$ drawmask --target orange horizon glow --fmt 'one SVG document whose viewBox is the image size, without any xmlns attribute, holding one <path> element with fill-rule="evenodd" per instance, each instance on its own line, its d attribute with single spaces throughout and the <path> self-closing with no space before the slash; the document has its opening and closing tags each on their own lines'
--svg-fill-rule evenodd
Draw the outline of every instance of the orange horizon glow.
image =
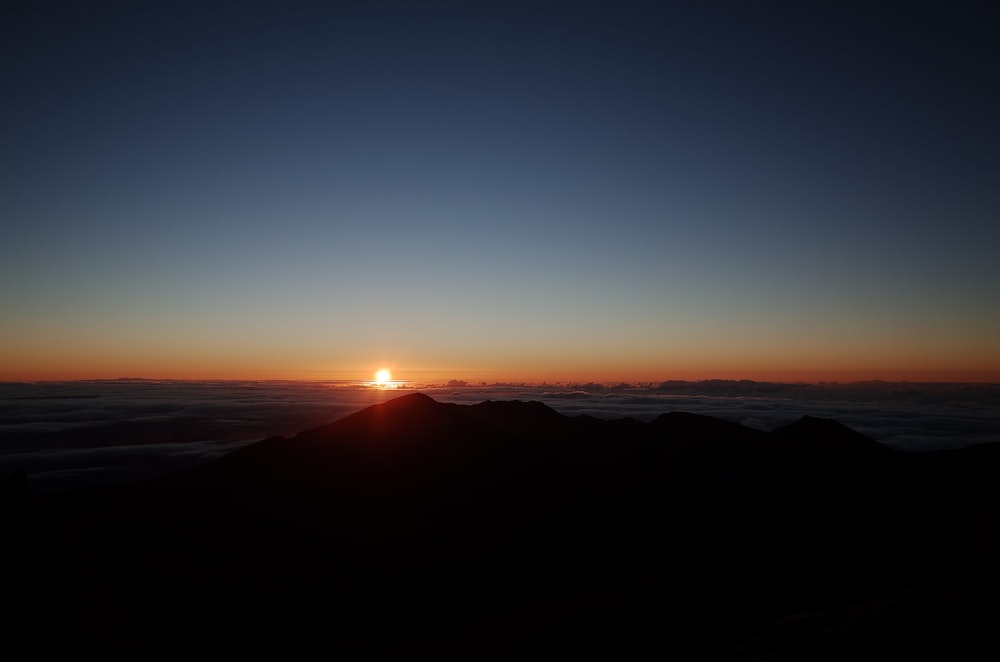
<svg viewBox="0 0 1000 662">
<path fill-rule="evenodd" d="M 765 320 L 753 325 L 749 319 L 737 327 L 714 320 L 678 323 L 677 328 L 654 324 L 599 324 L 572 327 L 498 326 L 493 323 L 442 331 L 435 319 L 412 314 L 405 328 L 389 327 L 372 331 L 366 326 L 345 323 L 342 327 L 303 323 L 269 326 L 216 325 L 205 328 L 176 320 L 167 326 L 138 325 L 130 327 L 96 318 L 90 326 L 53 324 L 39 329 L 12 324 L 0 346 L 0 381 L 49 381 L 128 378 L 187 380 L 270 380 L 371 382 L 377 370 L 388 369 L 394 382 L 446 385 L 451 379 L 478 383 L 655 383 L 672 380 L 699 381 L 715 379 L 807 383 L 869 381 L 1000 383 L 1000 348 L 984 326 L 953 340 L 946 328 L 914 327 L 903 333 L 891 328 L 869 330 L 865 327 L 797 327 L 775 331 Z"/>
<path fill-rule="evenodd" d="M 34 340 L 24 337 L 0 350 L 0 381 L 52 381 L 131 378 L 182 380 L 247 380 L 342 381 L 371 382 L 377 371 L 388 370 L 393 381 L 426 384 L 446 384 L 452 379 L 471 383 L 656 383 L 669 380 L 698 381 L 717 379 L 807 383 L 873 381 L 1000 383 L 1000 356 L 995 350 L 976 352 L 976 345 L 956 345 L 931 352 L 912 342 L 846 345 L 813 347 L 791 341 L 719 342 L 621 343 L 603 345 L 570 342 L 533 344 L 514 342 L 477 346 L 472 339 L 417 343 L 405 337 L 379 343 L 381 347 L 364 347 L 359 343 L 328 350 L 314 343 L 282 343 L 277 349 L 257 340 L 248 340 L 242 345 L 211 340 L 157 344 L 147 340 L 118 343 L 75 335 L 70 342 L 47 342 L 45 351 L 39 346 L 47 337 Z"/>
<path fill-rule="evenodd" d="M 255 369 L 249 366 L 238 368 L 160 368 L 125 365 L 100 369 L 85 367 L 73 369 L 65 367 L 7 370 L 0 371 L 0 382 L 27 382 L 132 379 L 194 381 L 352 381 L 377 384 L 398 383 L 445 384 L 451 380 L 465 381 L 470 384 L 517 383 L 529 384 L 586 383 L 657 383 L 667 381 L 747 380 L 762 382 L 814 383 L 827 382 L 845 383 L 866 381 L 964 383 L 1000 383 L 1000 370 L 960 369 L 885 369 L 786 369 L 702 369 L 586 370 L 581 368 L 545 371 L 453 368 L 374 369 Z"/>
</svg>

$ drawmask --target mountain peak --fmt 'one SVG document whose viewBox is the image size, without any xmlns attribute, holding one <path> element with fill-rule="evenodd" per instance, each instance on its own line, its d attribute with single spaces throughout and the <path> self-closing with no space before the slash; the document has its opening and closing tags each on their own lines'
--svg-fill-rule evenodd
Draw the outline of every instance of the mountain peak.
<svg viewBox="0 0 1000 662">
<path fill-rule="evenodd" d="M 337 421 L 298 433 L 296 439 L 320 440 L 338 436 L 374 438 L 394 437 L 399 438 L 407 437 L 420 438 L 439 432 L 442 425 L 447 425 L 454 419 L 447 413 L 459 406 L 438 402 L 424 393 L 414 392 L 374 404 Z"/>
<path fill-rule="evenodd" d="M 780 450 L 796 455 L 839 456 L 875 455 L 891 453 L 890 449 L 875 440 L 832 419 L 806 415 L 791 424 L 774 429 L 770 434 L 771 440 L 776 443 Z"/>
</svg>

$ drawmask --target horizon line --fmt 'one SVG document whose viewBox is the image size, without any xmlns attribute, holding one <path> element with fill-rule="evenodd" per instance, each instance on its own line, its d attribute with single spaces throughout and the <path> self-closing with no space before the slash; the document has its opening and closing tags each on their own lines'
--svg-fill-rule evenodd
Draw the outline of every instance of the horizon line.
<svg viewBox="0 0 1000 662">
<path fill-rule="evenodd" d="M 486 380 L 471 378 L 454 378 L 444 381 L 429 379 L 393 379 L 389 388 L 370 379 L 308 378 L 202 377 L 143 377 L 133 376 L 78 378 L 0 379 L 0 384 L 90 383 L 99 382 L 204 383 L 262 383 L 317 384 L 351 386 L 385 390 L 413 388 L 464 388 L 510 386 L 584 386 L 588 385 L 642 387 L 658 386 L 669 383 L 687 384 L 742 383 L 824 386 L 862 384 L 952 384 L 1000 386 L 1000 379 L 957 379 L 953 378 L 935 379 L 923 375 L 918 379 L 916 375 L 912 378 L 891 378 L 879 377 L 844 379 L 761 379 L 714 377 L 694 379 L 673 378 L 651 379 L 505 379 Z"/>
</svg>

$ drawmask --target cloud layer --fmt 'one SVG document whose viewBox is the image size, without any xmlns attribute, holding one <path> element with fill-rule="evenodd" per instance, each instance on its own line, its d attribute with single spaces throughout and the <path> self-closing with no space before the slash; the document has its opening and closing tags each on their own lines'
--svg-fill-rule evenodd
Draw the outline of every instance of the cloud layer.
<svg viewBox="0 0 1000 662">
<path fill-rule="evenodd" d="M 399 395 L 401 390 L 369 388 L 353 382 L 185 382 L 99 381 L 0 385 L 0 471 L 4 476 L 18 466 L 28 472 L 36 492 L 108 481 L 151 476 L 217 457 L 239 446 L 273 435 L 287 436 L 336 419 L 364 407 Z M 474 386 L 419 384 L 403 385 L 403 389 L 419 389 L 441 401 L 470 404 L 487 400 L 538 400 L 567 415 L 588 415 L 603 418 L 630 417 L 645 421 L 668 411 L 689 411 L 768 430 L 806 415 L 833 418 L 889 446 L 905 451 L 927 451 L 1000 441 L 1000 385 L 867 383 L 806 385 L 720 380 L 701 382 L 666 382 L 658 384 L 498 384 Z"/>
</svg>

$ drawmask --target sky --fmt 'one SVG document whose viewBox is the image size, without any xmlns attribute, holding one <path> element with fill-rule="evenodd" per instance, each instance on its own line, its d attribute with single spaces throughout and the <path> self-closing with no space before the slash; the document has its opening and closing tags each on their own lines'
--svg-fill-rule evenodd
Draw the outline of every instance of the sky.
<svg viewBox="0 0 1000 662">
<path fill-rule="evenodd" d="M 1000 382 L 1000 83 L 997 9 L 989 3 L 408 2 L 284 2 L 4 2 L 0 14 L 0 381 L 97 378 L 366 379 L 385 366 L 399 379 L 640 380 L 683 379 L 902 379 Z"/>
</svg>

